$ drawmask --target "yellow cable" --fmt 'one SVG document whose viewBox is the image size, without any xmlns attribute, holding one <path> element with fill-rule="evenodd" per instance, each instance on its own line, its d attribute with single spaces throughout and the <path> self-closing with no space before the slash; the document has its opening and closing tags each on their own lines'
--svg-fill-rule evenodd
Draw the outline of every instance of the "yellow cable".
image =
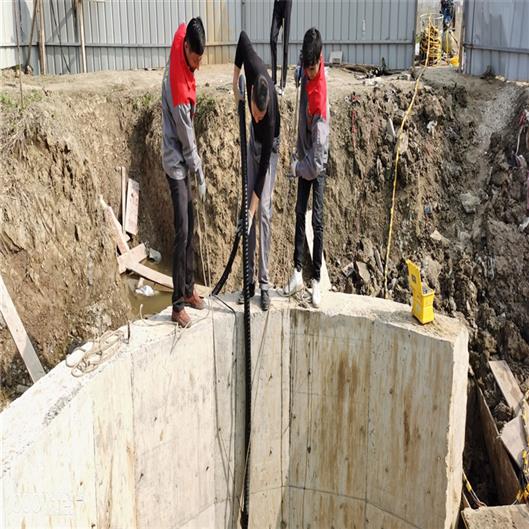
<svg viewBox="0 0 529 529">
<path fill-rule="evenodd" d="M 429 22 L 428 29 L 428 46 L 424 65 L 419 75 L 416 80 L 412 99 L 403 119 L 398 132 L 396 146 L 396 153 L 394 167 L 394 172 L 392 196 L 392 200 L 390 212 L 390 221 L 388 231 L 388 238 L 384 269 L 384 296 L 387 300 L 388 295 L 387 282 L 387 277 L 389 262 L 389 257 L 391 245 L 393 228 L 396 193 L 396 189 L 398 172 L 398 163 L 400 154 L 399 150 L 402 132 L 405 124 L 411 112 L 417 93 L 419 83 L 428 64 L 430 49 L 430 31 L 431 25 Z"/>
</svg>

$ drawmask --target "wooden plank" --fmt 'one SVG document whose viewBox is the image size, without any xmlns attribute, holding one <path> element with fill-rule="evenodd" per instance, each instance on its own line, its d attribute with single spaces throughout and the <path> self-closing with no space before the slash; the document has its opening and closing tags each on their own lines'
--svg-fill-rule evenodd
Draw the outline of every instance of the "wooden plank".
<svg viewBox="0 0 529 529">
<path fill-rule="evenodd" d="M 477 391 L 477 399 L 485 443 L 490 463 L 494 476 L 497 488 L 498 497 L 503 504 L 508 504 L 514 501 L 520 488 L 519 482 L 508 454 L 499 437 L 499 433 L 494 420 L 480 388 L 478 386 Z"/>
<path fill-rule="evenodd" d="M 523 505 L 515 505 L 492 507 L 484 507 L 477 509 L 466 509 L 462 511 L 462 517 L 467 529 L 529 529 L 529 505 L 521 504 Z"/>
<path fill-rule="evenodd" d="M 127 263 L 138 263 L 147 258 L 148 257 L 146 249 L 143 243 L 123 254 L 118 257 L 118 268 L 120 274 L 124 273 L 128 268 Z"/>
<path fill-rule="evenodd" d="M 127 269 L 159 285 L 172 291 L 173 289 L 173 284 L 172 277 L 159 272 L 137 262 L 134 262 L 132 259 L 126 262 Z M 212 289 L 196 283 L 194 286 L 199 296 L 208 297 Z"/>
<path fill-rule="evenodd" d="M 157 283 L 172 289 L 173 285 L 172 277 L 168 276 L 141 264 L 137 262 L 135 263 L 127 263 L 127 268 L 132 271 L 145 278 Z"/>
<path fill-rule="evenodd" d="M 519 415 L 504 425 L 501 434 L 501 440 L 506 449 L 521 470 L 523 468 L 522 451 L 526 446 L 526 440 L 523 422 L 521 415 Z"/>
<path fill-rule="evenodd" d="M 30 375 L 33 382 L 35 382 L 46 374 L 45 373 L 16 309 L 1 275 L 0 276 L 0 310 L 13 339 Z"/>
<path fill-rule="evenodd" d="M 123 233 L 121 225 L 115 215 L 111 207 L 107 205 L 106 206 L 104 211 L 105 217 L 113 235 L 113 237 L 120 253 L 124 254 L 130 250 L 125 237 Z"/>
<path fill-rule="evenodd" d="M 126 231 L 134 235 L 138 233 L 138 222 L 139 200 L 139 183 L 130 178 L 128 180 L 127 195 L 125 221 L 124 223 Z"/>
<path fill-rule="evenodd" d="M 523 399 L 523 394 L 517 382 L 508 365 L 505 361 L 501 360 L 502 361 L 489 361 L 489 365 L 496 381 L 509 407 L 511 407 L 514 413 L 517 414 L 520 410 L 520 405 Z"/>
<path fill-rule="evenodd" d="M 313 259 L 313 247 L 314 235 L 312 225 L 312 210 L 307 210 L 306 214 L 305 229 L 306 237 L 311 259 Z M 331 284 L 324 256 L 322 254 L 322 264 L 320 274 L 320 279 L 321 291 L 323 292 L 327 291 L 331 289 Z"/>
<path fill-rule="evenodd" d="M 121 218 L 122 230 L 124 234 L 126 232 L 125 228 L 126 214 L 126 204 L 127 186 L 127 182 L 126 171 L 125 167 L 122 166 L 120 167 L 121 171 Z"/>
</svg>

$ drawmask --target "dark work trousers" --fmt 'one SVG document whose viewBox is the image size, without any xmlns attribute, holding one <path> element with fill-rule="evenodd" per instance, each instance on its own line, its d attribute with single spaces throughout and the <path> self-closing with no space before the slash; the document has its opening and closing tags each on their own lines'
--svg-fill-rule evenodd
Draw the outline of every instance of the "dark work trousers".
<svg viewBox="0 0 529 529">
<path fill-rule="evenodd" d="M 292 1 L 288 2 L 275 2 L 273 11 L 270 40 L 272 63 L 272 77 L 274 84 L 277 84 L 277 43 L 280 29 L 283 25 L 283 63 L 281 75 L 281 88 L 285 87 L 286 83 L 288 60 L 288 48 L 289 42 L 290 20 L 292 5 Z"/>
<path fill-rule="evenodd" d="M 325 183 L 325 174 L 321 174 L 315 179 L 310 181 L 302 178 L 298 178 L 298 189 L 296 207 L 296 217 L 295 240 L 294 262 L 295 268 L 301 272 L 305 235 L 305 218 L 311 187 L 313 192 L 312 225 L 314 234 L 313 259 L 313 278 L 319 281 L 323 254 L 323 203 Z"/>
<path fill-rule="evenodd" d="M 174 219 L 175 237 L 173 249 L 173 267 L 172 271 L 173 281 L 173 292 L 172 299 L 173 309 L 177 311 L 184 309 L 184 297 L 192 296 L 194 284 L 194 256 L 193 243 L 194 215 L 189 175 L 184 179 L 178 180 L 167 177 L 170 187 L 174 213 Z"/>
</svg>

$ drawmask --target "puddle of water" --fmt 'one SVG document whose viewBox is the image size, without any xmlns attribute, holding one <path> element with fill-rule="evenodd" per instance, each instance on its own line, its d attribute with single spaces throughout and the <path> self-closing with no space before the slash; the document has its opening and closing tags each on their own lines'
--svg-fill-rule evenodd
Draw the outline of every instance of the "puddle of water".
<svg viewBox="0 0 529 529">
<path fill-rule="evenodd" d="M 128 293 L 131 309 L 130 317 L 135 319 L 139 318 L 140 312 L 140 306 L 143 305 L 142 312 L 144 317 L 148 315 L 158 313 L 172 304 L 172 291 L 160 285 L 154 283 L 146 279 L 143 279 L 143 285 L 149 285 L 154 291 L 154 296 L 147 296 L 135 293 L 140 278 L 135 274 L 127 274 L 126 276 L 122 276 L 126 282 L 128 289 Z M 161 273 L 172 276 L 172 264 L 167 262 L 155 263 L 145 260 L 142 264 Z"/>
</svg>

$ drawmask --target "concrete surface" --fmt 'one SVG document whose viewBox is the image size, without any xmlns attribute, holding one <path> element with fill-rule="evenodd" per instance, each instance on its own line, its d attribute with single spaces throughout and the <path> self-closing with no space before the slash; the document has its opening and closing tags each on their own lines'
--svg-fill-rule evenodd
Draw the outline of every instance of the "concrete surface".
<svg viewBox="0 0 529 529">
<path fill-rule="evenodd" d="M 493 507 L 485 507 L 477 509 L 465 509 L 462 514 L 466 529 L 527 529 L 529 526 L 529 505 L 520 505 Z"/>
<path fill-rule="evenodd" d="M 459 507 L 464 437 L 468 359 L 466 329 L 455 320 L 438 316 L 433 324 L 423 327 L 411 318 L 409 306 L 373 298 L 328 293 L 319 311 L 298 308 L 294 302 L 274 296 L 271 310 L 265 314 L 252 302 L 253 419 L 250 464 L 251 495 L 250 500 L 251 528 L 446 529 L 455 527 Z M 3 515 L 3 527 L 180 529 L 237 528 L 244 462 L 244 360 L 242 314 L 233 296 L 224 298 L 232 308 L 212 299 L 209 311 L 191 312 L 197 324 L 182 332 L 169 323 L 169 310 L 150 321 L 132 323 L 129 343 L 93 373 L 74 379 L 63 362 L 0 414 Z"/>
</svg>

